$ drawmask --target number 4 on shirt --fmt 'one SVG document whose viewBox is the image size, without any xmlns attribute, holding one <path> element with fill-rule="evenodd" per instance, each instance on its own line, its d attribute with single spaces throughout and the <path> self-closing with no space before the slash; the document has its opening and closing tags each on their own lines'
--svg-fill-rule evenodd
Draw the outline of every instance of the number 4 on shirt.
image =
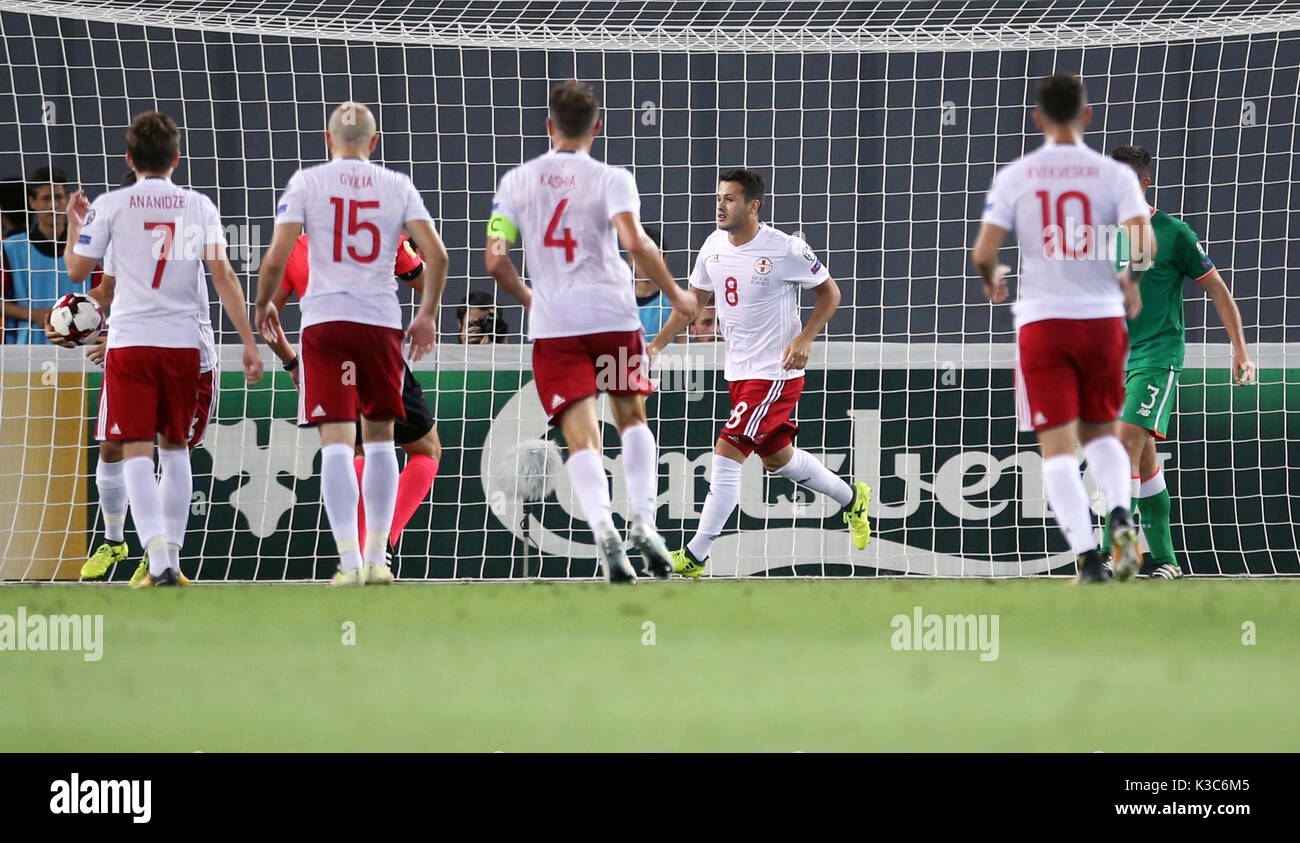
<svg viewBox="0 0 1300 843">
<path fill-rule="evenodd" d="M 572 263 L 574 259 L 574 251 L 577 245 L 576 241 L 572 239 L 571 230 L 567 227 L 563 229 L 563 239 L 556 239 L 554 235 L 557 227 L 560 223 L 560 219 L 568 203 L 567 198 L 560 201 L 549 224 L 544 237 L 544 245 L 548 247 L 563 247 L 565 251 L 565 257 L 566 263 Z"/>
</svg>

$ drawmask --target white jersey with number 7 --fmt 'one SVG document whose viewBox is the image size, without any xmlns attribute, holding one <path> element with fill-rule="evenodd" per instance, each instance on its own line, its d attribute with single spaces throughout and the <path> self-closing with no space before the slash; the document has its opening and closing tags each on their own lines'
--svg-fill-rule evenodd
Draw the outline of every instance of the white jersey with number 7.
<svg viewBox="0 0 1300 843">
<path fill-rule="evenodd" d="M 1064 144 L 1049 142 L 999 170 L 991 184 L 982 220 L 1017 234 L 1021 256 L 1018 299 L 1013 308 L 1017 326 L 1048 319 L 1089 319 L 1125 316 L 1124 298 L 1115 274 L 1114 234 L 1122 221 L 1148 215 L 1149 209 L 1133 169 L 1082 144 Z"/>
<path fill-rule="evenodd" d="M 409 176 L 359 158 L 334 158 L 329 162 L 301 169 L 291 178 L 276 210 L 276 224 L 300 223 L 308 238 L 308 266 L 311 282 L 300 300 L 302 328 L 334 320 L 401 329 L 402 317 L 393 268 L 405 223 L 432 219 Z"/>
<path fill-rule="evenodd" d="M 106 347 L 201 348 L 201 311 L 206 310 L 206 290 L 201 294 L 196 278 L 202 278 L 206 245 L 226 243 L 218 212 L 212 201 L 197 191 L 176 186 L 169 178 L 152 177 L 99 196 L 92 205 L 73 251 L 78 255 L 102 260 L 112 244 L 114 273 L 117 283 L 112 306 L 112 324 Z"/>
<path fill-rule="evenodd" d="M 582 152 L 551 151 L 508 171 L 502 179 L 493 204 L 493 233 L 514 241 L 509 225 L 522 232 L 527 271 L 530 277 L 533 297 L 530 313 L 530 338 L 539 339 L 641 329 L 629 263 L 621 257 L 617 233 L 610 220 L 625 211 L 639 216 L 640 202 L 634 178 L 629 171 L 605 164 Z M 500 217 L 509 224 L 503 230 Z"/>
</svg>

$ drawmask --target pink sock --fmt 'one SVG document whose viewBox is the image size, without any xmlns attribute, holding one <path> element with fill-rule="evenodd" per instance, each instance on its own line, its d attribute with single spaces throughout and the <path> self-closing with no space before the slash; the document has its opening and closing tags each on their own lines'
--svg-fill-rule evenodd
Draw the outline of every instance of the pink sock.
<svg viewBox="0 0 1300 843">
<path fill-rule="evenodd" d="M 395 547 L 405 526 L 421 504 L 427 497 L 438 471 L 438 461 L 426 455 L 417 455 L 409 458 L 405 467 L 400 475 L 393 523 L 389 538 L 390 545 Z"/>
<path fill-rule="evenodd" d="M 361 547 L 365 546 L 366 529 L 364 511 L 364 499 L 359 495 L 357 513 L 358 533 L 359 543 Z M 354 458 L 354 466 L 358 482 L 359 489 L 362 480 L 365 462 L 364 457 L 359 456 Z"/>
</svg>

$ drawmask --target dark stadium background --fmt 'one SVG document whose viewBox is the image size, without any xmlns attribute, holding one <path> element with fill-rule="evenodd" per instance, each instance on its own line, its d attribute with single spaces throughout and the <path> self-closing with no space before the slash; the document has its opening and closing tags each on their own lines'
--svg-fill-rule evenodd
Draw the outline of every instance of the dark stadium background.
<svg viewBox="0 0 1300 843">
<path fill-rule="evenodd" d="M 1082 72 L 1096 107 L 1089 143 L 1099 149 L 1137 142 L 1156 155 L 1156 206 L 1185 218 L 1202 237 L 1238 297 L 1250 342 L 1300 341 L 1300 299 L 1287 288 L 1286 271 L 1300 264 L 1300 211 L 1292 200 L 1292 182 L 1300 178 L 1296 111 L 1300 86 L 1300 33 L 1062 51 L 799 54 L 585 52 L 357 44 L 103 24 L 3 13 L 0 88 L 0 177 L 12 178 L 49 163 L 63 168 L 94 196 L 122 173 L 123 131 L 133 113 L 156 107 L 172 115 L 184 129 L 184 158 L 175 180 L 213 194 L 227 223 L 261 225 L 264 249 L 278 192 L 300 163 L 323 159 L 322 127 L 329 108 L 348 97 L 377 106 L 382 137 L 377 159 L 412 174 L 452 253 L 442 326 L 454 330 L 453 308 L 469 289 L 493 289 L 480 256 L 492 192 L 504 169 L 548 148 L 543 125 L 548 86 L 571 76 L 599 83 L 606 124 L 596 155 L 634 169 L 643 197 L 643 220 L 663 227 L 672 272 L 684 280 L 692 254 L 713 227 L 712 197 L 718 168 L 744 164 L 769 177 L 768 218 L 783 229 L 802 231 L 841 282 L 845 299 L 829 330 L 838 339 L 902 342 L 1011 341 L 1011 312 L 983 304 L 966 253 L 993 169 L 1038 144 L 1027 112 L 1034 80 L 1059 68 Z M 1227 342 L 1221 330 L 1204 331 L 1206 307 L 1202 296 L 1187 306 L 1191 341 Z M 928 20 L 955 20 L 959 4 L 937 3 Z M 1243 126 L 1243 102 L 1253 103 L 1255 126 Z M 701 3 L 672 5 L 683 21 Z M 944 102 L 955 105 L 953 125 L 943 124 Z M 42 121 L 46 101 L 55 104 L 52 125 Z M 654 120 L 646 121 L 645 102 L 654 102 Z M 517 308 L 506 317 L 518 328 Z"/>
</svg>

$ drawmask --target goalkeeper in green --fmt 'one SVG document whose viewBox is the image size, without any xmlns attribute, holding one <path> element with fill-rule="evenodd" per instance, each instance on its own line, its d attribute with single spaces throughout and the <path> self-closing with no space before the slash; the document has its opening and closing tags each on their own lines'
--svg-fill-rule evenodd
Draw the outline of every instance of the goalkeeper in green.
<svg viewBox="0 0 1300 843">
<path fill-rule="evenodd" d="M 1224 281 L 1191 228 L 1182 221 L 1152 207 L 1151 221 L 1158 245 L 1154 265 L 1140 279 L 1142 310 L 1136 318 L 1129 320 L 1130 352 L 1126 367 L 1126 395 L 1118 433 L 1132 460 L 1134 513 L 1139 515 L 1152 558 L 1141 568 L 1141 574 L 1150 578 L 1179 579 L 1183 574 L 1174 553 L 1170 525 L 1170 499 L 1155 449 L 1155 439 L 1165 439 L 1184 360 L 1185 338 L 1183 279 L 1192 278 L 1210 296 L 1233 345 L 1232 375 L 1239 386 L 1254 383 L 1255 368 L 1247 350 L 1239 310 Z M 1134 168 L 1144 192 L 1151 187 L 1152 155 L 1140 146 L 1126 146 L 1114 149 L 1111 157 Z"/>
</svg>

